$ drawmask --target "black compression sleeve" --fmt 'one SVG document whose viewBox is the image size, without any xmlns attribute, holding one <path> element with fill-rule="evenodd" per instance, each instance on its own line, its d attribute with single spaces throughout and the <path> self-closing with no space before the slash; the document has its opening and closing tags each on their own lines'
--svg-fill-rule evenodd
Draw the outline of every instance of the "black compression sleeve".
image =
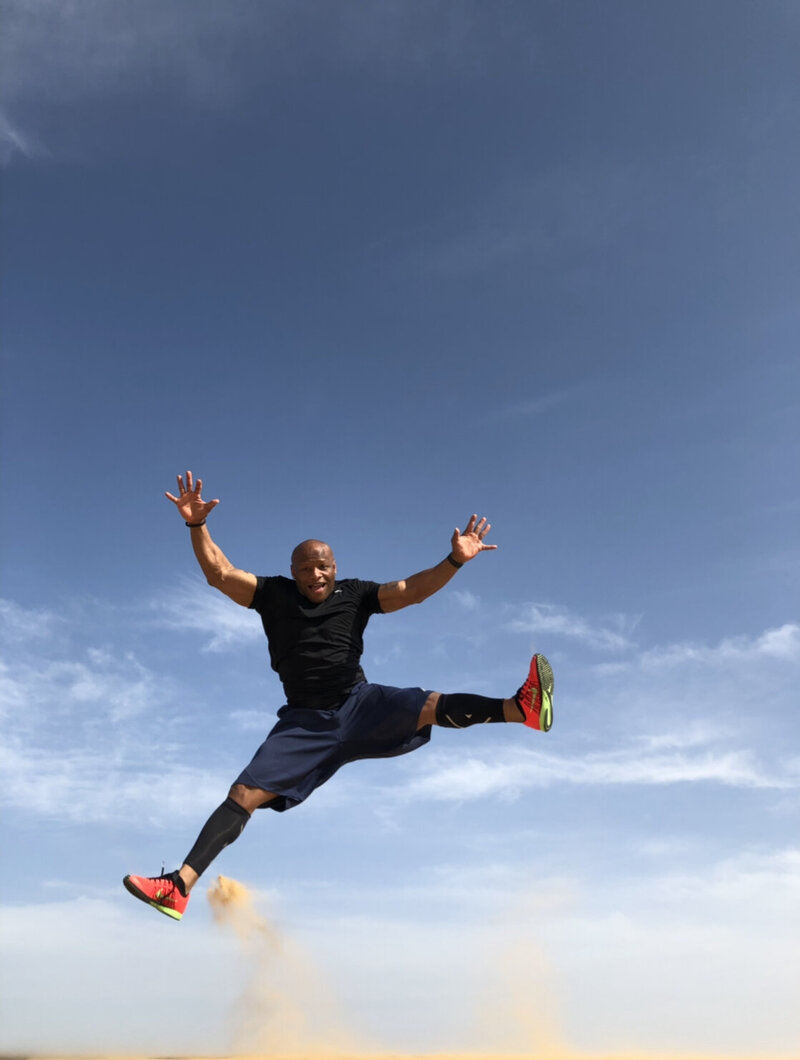
<svg viewBox="0 0 800 1060">
<path fill-rule="evenodd" d="M 250 818 L 250 814 L 229 796 L 211 815 L 202 829 L 194 845 L 183 861 L 200 876 L 223 849 L 238 838 Z"/>
<path fill-rule="evenodd" d="M 436 709 L 436 724 L 443 727 L 462 728 L 476 724 L 500 722 L 504 722 L 504 701 L 472 694 L 453 693 L 440 696 Z"/>
</svg>

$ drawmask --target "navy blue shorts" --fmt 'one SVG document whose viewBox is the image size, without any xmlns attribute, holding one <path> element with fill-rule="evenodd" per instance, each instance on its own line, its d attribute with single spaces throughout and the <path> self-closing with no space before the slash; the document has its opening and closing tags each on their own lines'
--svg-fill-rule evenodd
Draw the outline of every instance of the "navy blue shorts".
<svg viewBox="0 0 800 1060">
<path fill-rule="evenodd" d="M 248 765 L 234 782 L 274 793 L 277 797 L 264 805 L 279 812 L 299 804 L 318 787 L 330 779 L 342 765 L 356 760 L 398 756 L 416 750 L 430 740 L 430 726 L 417 731 L 419 715 L 430 692 L 419 688 L 397 688 L 364 682 L 355 686 L 345 701 L 336 709 L 311 709 L 283 706 L 278 712 L 278 720 Z"/>
</svg>

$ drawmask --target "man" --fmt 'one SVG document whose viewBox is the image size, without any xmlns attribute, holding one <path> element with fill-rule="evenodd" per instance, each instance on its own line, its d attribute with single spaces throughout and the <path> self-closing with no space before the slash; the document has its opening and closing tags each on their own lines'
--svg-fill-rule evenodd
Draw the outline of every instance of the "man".
<svg viewBox="0 0 800 1060">
<path fill-rule="evenodd" d="M 448 583 L 459 569 L 481 552 L 497 548 L 483 542 L 491 527 L 485 519 L 472 515 L 463 534 L 457 528 L 450 539 L 451 551 L 441 562 L 402 581 L 384 583 L 338 578 L 331 546 L 313 538 L 296 546 L 291 557 L 291 577 L 259 577 L 233 566 L 209 534 L 205 521 L 219 500 L 202 500 L 202 481 L 186 471 L 186 483 L 178 476 L 179 497 L 166 493 L 190 529 L 193 551 L 208 582 L 240 605 L 258 611 L 268 640 L 272 668 L 280 675 L 287 700 L 267 738 L 229 790 L 227 799 L 212 813 L 178 871 L 157 877 L 125 876 L 123 883 L 130 893 L 177 921 L 182 917 L 194 885 L 216 856 L 239 836 L 254 810 L 264 806 L 281 812 L 298 804 L 346 763 L 359 759 L 397 756 L 414 750 L 429 741 L 432 725 L 454 728 L 489 722 L 520 722 L 545 732 L 552 724 L 553 675 L 547 659 L 539 653 L 533 656 L 526 681 L 512 698 L 496 699 L 470 694 L 447 694 L 415 688 L 402 689 L 368 683 L 360 666 L 363 632 L 371 615 L 392 612 L 424 600 Z"/>
</svg>

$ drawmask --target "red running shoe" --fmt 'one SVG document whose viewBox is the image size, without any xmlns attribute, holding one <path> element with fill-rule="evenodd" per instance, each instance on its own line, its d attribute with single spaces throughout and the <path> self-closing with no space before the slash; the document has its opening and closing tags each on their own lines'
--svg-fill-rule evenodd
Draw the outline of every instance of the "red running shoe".
<svg viewBox="0 0 800 1060">
<path fill-rule="evenodd" d="M 126 875 L 123 880 L 123 884 L 132 895 L 151 906 L 160 912 L 176 920 L 181 919 L 189 900 L 189 895 L 184 895 L 179 888 L 176 878 L 178 873 L 169 874 L 151 878 L 134 875 Z"/>
<path fill-rule="evenodd" d="M 552 669 L 546 657 L 541 654 L 534 654 L 531 661 L 528 677 L 514 697 L 515 701 L 524 715 L 524 724 L 532 728 L 547 732 L 551 727 L 553 719 L 553 707 L 552 700 L 554 683 Z"/>
</svg>

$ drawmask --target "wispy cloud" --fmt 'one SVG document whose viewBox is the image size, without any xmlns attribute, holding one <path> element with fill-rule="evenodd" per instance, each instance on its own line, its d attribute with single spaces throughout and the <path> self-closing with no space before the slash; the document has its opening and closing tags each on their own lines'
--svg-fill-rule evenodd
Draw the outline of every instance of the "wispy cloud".
<svg viewBox="0 0 800 1060">
<path fill-rule="evenodd" d="M 477 3 L 461 5 L 457 11 L 420 0 L 395 0 L 377 5 L 369 0 L 355 0 L 345 5 L 321 5 L 311 0 L 275 0 L 267 5 L 244 0 L 190 0 L 166 3 L 161 0 L 139 0 L 131 5 L 110 0 L 5 0 L 0 48 L 0 95 L 9 114 L 31 114 L 34 107 L 71 105 L 84 100 L 128 95 L 144 86 L 163 82 L 183 98 L 204 107 L 232 106 L 250 87 L 305 64 L 316 69 L 378 69 L 397 77 L 414 77 L 423 69 L 446 75 L 456 72 L 465 75 L 481 71 L 492 51 L 503 55 L 506 65 L 516 57 L 527 61 L 527 49 L 509 29 Z M 7 161 L 16 155 L 31 157 L 35 140 L 8 119 L 0 128 L 0 145 Z"/>
<path fill-rule="evenodd" d="M 234 603 L 223 595 L 211 590 L 199 579 L 184 577 L 170 593 L 165 594 L 151 604 L 156 624 L 175 631 L 194 632 L 201 634 L 206 640 L 204 650 L 214 652 L 226 650 L 264 637 L 263 631 L 257 613 Z"/>
<path fill-rule="evenodd" d="M 583 390 L 582 386 L 539 394 L 537 396 L 518 402 L 510 404 L 492 417 L 491 414 L 488 418 L 505 418 L 530 417 L 539 415 L 571 400 Z"/>
<path fill-rule="evenodd" d="M 436 274 L 458 276 L 523 262 L 531 269 L 552 268 L 556 260 L 562 275 L 569 275 L 586 264 L 575 248 L 589 249 L 606 245 L 633 223 L 633 217 L 641 198 L 641 187 L 651 185 L 653 175 L 637 173 L 629 164 L 608 164 L 587 169 L 553 168 L 505 180 L 484 200 L 475 204 L 471 213 L 449 220 L 450 232 L 437 234 L 430 238 L 426 258 L 429 269 Z"/>
<path fill-rule="evenodd" d="M 787 664 L 800 664 L 800 626 L 796 623 L 787 623 L 779 627 L 769 629 L 759 634 L 724 638 L 716 644 L 705 644 L 701 642 L 679 642 L 647 649 L 627 659 L 600 663 L 595 666 L 595 672 L 610 674 L 633 669 L 655 672 L 679 669 L 683 667 L 699 667 L 718 668 L 733 664 L 759 661 Z"/>
<path fill-rule="evenodd" d="M 560 606 L 542 603 L 532 603 L 521 606 L 522 616 L 509 622 L 508 627 L 512 632 L 545 633 L 577 640 L 596 650 L 622 652 L 634 647 L 630 635 L 638 622 L 638 618 L 621 615 L 612 616 L 604 622 L 591 622 L 584 617 L 575 614 Z"/>
<path fill-rule="evenodd" d="M 792 789 L 800 787 L 800 778 L 795 771 L 782 767 L 764 768 L 750 751 L 716 746 L 698 746 L 692 749 L 657 751 L 636 743 L 622 749 L 573 756 L 515 749 L 483 754 L 426 756 L 424 769 L 409 766 L 410 778 L 401 789 L 391 789 L 387 796 L 401 801 L 434 799 L 449 802 L 466 802 L 491 796 L 513 801 L 532 789 L 559 786 L 655 786 L 681 784 L 709 783 L 739 788 Z"/>
<path fill-rule="evenodd" d="M 214 93 L 226 91 L 224 76 L 235 77 L 235 64 L 227 60 L 226 44 L 245 36 L 253 15 L 248 5 L 234 4 L 222 6 L 208 0 L 195 0 L 189 9 L 183 5 L 143 0 L 132 7 L 109 0 L 9 0 L 4 4 L 1 85 L 3 99 L 12 104 L 34 101 L 66 103 L 112 91 L 127 92 L 141 84 L 142 79 L 160 70 L 189 90 L 206 96 L 215 84 Z"/>
<path fill-rule="evenodd" d="M 61 625 L 63 621 L 62 617 L 50 610 L 38 608 L 25 608 L 10 600 L 0 598 L 0 627 L 5 644 L 17 643 L 35 638 L 50 638 L 56 626 Z"/>
<path fill-rule="evenodd" d="M 22 814 L 83 825 L 115 822 L 121 826 L 164 829 L 166 823 L 196 822 L 222 798 L 232 779 L 228 773 L 186 765 L 174 746 L 115 746 L 113 741 L 83 745 L 74 739 L 66 749 L 42 748 L 12 737 L 0 749 L 0 804 L 17 809 Z"/>
<path fill-rule="evenodd" d="M 69 617 L 1 602 L 0 614 L 6 642 L 15 646 L 3 663 L 1 714 L 3 730 L 0 800 L 42 815 L 71 820 L 106 820 L 111 813 L 132 820 L 157 819 L 159 801 L 167 800 L 178 819 L 197 812 L 189 793 L 198 787 L 223 791 L 230 777 L 213 776 L 213 785 L 202 764 L 187 767 L 187 746 L 195 747 L 182 713 L 187 687 L 178 688 L 148 656 L 128 646 L 128 631 L 141 624 L 141 605 L 118 617 L 125 648 L 93 643 L 78 614 Z M 665 689 L 661 671 L 693 660 L 712 690 L 730 671 L 730 660 L 757 658 L 792 669 L 800 659 L 800 626 L 789 624 L 748 637 L 726 638 L 715 646 L 676 646 L 650 651 L 629 664 L 638 678 L 623 693 L 638 702 L 636 713 L 626 706 L 627 724 L 637 718 L 638 736 L 606 741 L 601 731 L 587 731 L 588 751 L 564 755 L 555 748 L 491 743 L 480 753 L 455 748 L 402 762 L 408 782 L 382 793 L 389 805 L 408 800 L 468 801 L 489 796 L 512 800 L 525 791 L 546 787 L 656 786 L 701 783 L 727 787 L 795 792 L 800 786 L 797 758 L 784 760 L 766 748 L 758 755 L 734 713 L 725 714 L 729 686 L 705 695 L 703 715 L 669 729 L 672 684 Z M 201 580 L 186 579 L 163 601 L 148 606 L 163 630 L 200 634 L 211 651 L 262 638 L 258 617 L 209 591 Z M 556 606 L 532 605 L 526 620 L 514 626 L 529 631 L 537 625 L 588 644 L 626 649 L 631 643 L 622 631 L 632 623 L 620 617 L 618 628 L 590 623 Z M 240 729 L 266 729 L 263 712 L 240 710 L 231 715 L 227 702 L 222 711 Z M 35 799 L 27 790 L 26 777 L 39 777 Z M 102 795 L 111 785 L 116 793 L 113 806 Z M 339 802 L 351 789 L 337 782 Z M 456 602 L 469 613 L 471 597 Z M 698 698 L 693 689 L 683 684 L 684 694 Z M 368 784 L 384 786 L 377 773 Z M 358 792 L 363 785 L 357 777 L 351 790 Z"/>
<path fill-rule="evenodd" d="M 0 165 L 5 166 L 17 157 L 30 159 L 46 155 L 47 153 L 40 143 L 29 134 L 25 134 L 13 124 L 5 113 L 0 112 Z"/>
<path fill-rule="evenodd" d="M 195 0 L 189 5 L 142 0 L 132 5 L 106 0 L 6 0 L 3 6 L 3 31 L 0 37 L 0 95 L 5 109 L 0 121 L 0 164 L 51 154 L 33 131 L 43 108 L 64 113 L 64 104 L 75 105 L 88 100 L 126 96 L 160 80 L 168 83 L 176 94 L 207 107 L 234 99 L 244 85 L 243 64 L 232 60 L 238 44 L 252 49 L 252 37 L 260 21 L 267 31 L 275 21 L 269 8 L 265 20 L 252 5 L 237 3 L 221 5 L 211 0 Z"/>
<path fill-rule="evenodd" d="M 742 662 L 758 658 L 778 660 L 789 662 L 800 662 L 800 624 L 788 623 L 780 627 L 769 629 L 756 636 L 742 636 L 725 638 L 716 645 L 709 646 L 697 643 L 679 643 L 649 650 L 642 654 L 640 661 L 644 668 L 654 668 L 679 666 L 690 662 L 712 664 Z"/>
<path fill-rule="evenodd" d="M 480 598 L 475 594 L 469 590 L 462 590 L 456 589 L 451 591 L 450 595 L 462 610 L 469 612 L 476 612 L 481 606 Z"/>
<path fill-rule="evenodd" d="M 37 730 L 45 716 L 48 721 L 43 733 L 52 732 L 55 724 L 73 722 L 80 716 L 84 724 L 108 725 L 132 718 L 147 710 L 156 709 L 163 702 L 166 691 L 164 679 L 158 677 L 130 651 L 116 654 L 106 649 L 85 648 L 76 659 L 58 659 L 39 654 L 20 656 L 2 663 L 4 680 L 0 708 L 21 731 Z"/>
<path fill-rule="evenodd" d="M 182 701 L 171 678 L 145 663 L 132 649 L 86 643 L 91 623 L 81 627 L 79 611 L 71 615 L 69 623 L 61 614 L 0 602 L 4 642 L 13 647 L 1 664 L 0 717 L 3 726 L 0 747 L 0 804 L 54 819 L 82 822 L 118 819 L 133 822 L 158 821 L 160 800 L 178 817 L 196 813 L 195 791 L 208 789 L 207 771 L 186 766 L 183 751 L 188 740 L 184 720 L 174 703 Z M 219 778 L 218 790 L 223 791 L 230 778 Z M 128 613 L 124 639 L 134 618 Z"/>
</svg>

